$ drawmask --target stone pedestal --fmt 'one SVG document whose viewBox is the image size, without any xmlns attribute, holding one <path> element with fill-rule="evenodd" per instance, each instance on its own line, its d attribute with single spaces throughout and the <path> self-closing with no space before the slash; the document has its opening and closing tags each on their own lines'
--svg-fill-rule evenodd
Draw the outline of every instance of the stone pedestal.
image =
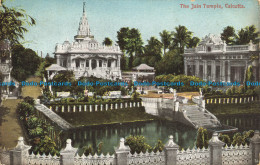
<svg viewBox="0 0 260 165">
<path fill-rule="evenodd" d="M 77 151 L 77 148 L 73 148 L 71 145 L 71 139 L 67 139 L 66 144 L 67 142 L 65 149 L 62 149 L 60 153 L 60 157 L 61 165 L 73 165 L 74 163 L 74 158 Z"/>
<path fill-rule="evenodd" d="M 171 136 L 170 134 L 169 139 L 165 146 L 165 165 L 176 165 L 177 163 L 177 151 L 179 148 L 179 146 L 178 145 L 174 143 L 173 138 L 172 134 Z"/>
<path fill-rule="evenodd" d="M 250 139 L 250 143 L 252 151 L 252 165 L 257 165 L 255 164 L 260 163 L 259 157 L 260 153 L 260 139 L 259 130 L 255 130 L 254 136 Z"/>
<path fill-rule="evenodd" d="M 32 147 L 24 144 L 24 140 L 23 137 L 19 137 L 18 139 L 18 143 L 16 147 L 12 150 L 10 152 L 11 155 L 10 156 L 11 161 L 9 162 L 13 165 L 27 165 L 26 158 L 28 155 L 28 153 L 29 155 L 28 150 Z"/>
<path fill-rule="evenodd" d="M 218 135 L 216 132 L 214 132 L 212 137 L 209 142 L 210 156 L 210 165 L 221 165 L 222 163 L 222 148 L 225 143 L 219 140 Z"/>
<path fill-rule="evenodd" d="M 116 165 L 128 165 L 128 161 L 127 157 L 130 151 L 130 148 L 124 144 L 125 142 L 124 138 L 122 138 L 121 137 L 119 146 L 115 148 L 116 161 Z"/>
</svg>

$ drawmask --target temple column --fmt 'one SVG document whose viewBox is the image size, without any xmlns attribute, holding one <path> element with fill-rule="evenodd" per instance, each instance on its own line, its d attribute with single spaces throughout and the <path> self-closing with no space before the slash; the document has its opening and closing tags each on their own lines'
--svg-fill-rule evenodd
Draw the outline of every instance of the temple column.
<svg viewBox="0 0 260 165">
<path fill-rule="evenodd" d="M 207 68 L 208 70 L 207 66 L 207 62 L 205 59 L 203 62 L 203 80 L 206 81 L 207 81 Z"/>
<path fill-rule="evenodd" d="M 99 60 L 95 60 L 97 61 L 97 67 L 99 67 Z"/>
<path fill-rule="evenodd" d="M 199 77 L 199 61 L 197 59 L 195 62 L 195 76 L 198 77 Z"/>
<path fill-rule="evenodd" d="M 89 69 L 92 70 L 92 64 L 91 66 L 92 62 L 92 59 L 89 59 Z"/>
<path fill-rule="evenodd" d="M 213 60 L 211 62 L 211 81 L 215 81 L 216 77 L 216 62 L 217 61 Z"/>
<path fill-rule="evenodd" d="M 220 61 L 220 81 L 225 81 L 225 62 L 224 61 Z"/>
<path fill-rule="evenodd" d="M 184 71 L 185 75 L 188 75 L 187 70 L 187 62 L 185 57 L 184 60 Z"/>
<path fill-rule="evenodd" d="M 228 62 L 228 66 L 227 70 L 228 68 L 228 72 L 227 81 L 230 82 L 231 80 L 231 68 L 230 59 Z"/>
<path fill-rule="evenodd" d="M 120 58 L 118 58 L 118 65 L 117 65 L 119 69 L 120 67 Z"/>
</svg>

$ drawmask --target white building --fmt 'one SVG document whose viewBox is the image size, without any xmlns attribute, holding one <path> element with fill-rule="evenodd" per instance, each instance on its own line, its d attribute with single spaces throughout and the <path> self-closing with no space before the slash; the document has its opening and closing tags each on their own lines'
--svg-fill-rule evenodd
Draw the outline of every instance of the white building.
<svg viewBox="0 0 260 165">
<path fill-rule="evenodd" d="M 196 48 L 185 49 L 183 54 L 184 58 L 184 64 L 185 74 L 199 77 L 206 81 L 212 81 L 233 82 L 237 81 L 243 83 L 246 69 L 251 64 L 253 68 L 253 73 L 256 81 L 259 79 L 259 62 L 258 60 L 259 56 L 259 52 L 258 45 L 251 42 L 247 45 L 236 45 L 228 46 L 222 41 L 220 37 L 215 35 L 210 34 L 203 38 L 202 40 Z M 253 60 L 253 57 L 257 57 L 256 60 Z"/>
<path fill-rule="evenodd" d="M 76 78 L 82 77 L 88 77 L 92 76 L 100 78 L 115 80 L 117 79 L 121 79 L 120 60 L 123 54 L 118 46 L 105 46 L 100 44 L 96 41 L 91 33 L 86 14 L 85 9 L 85 3 L 83 9 L 83 15 L 80 21 L 78 31 L 76 36 L 74 36 L 75 41 L 71 43 L 67 40 L 62 44 L 57 44 L 55 50 L 55 55 L 57 59 L 57 65 L 67 69 L 68 70 L 72 70 L 74 73 Z"/>
</svg>

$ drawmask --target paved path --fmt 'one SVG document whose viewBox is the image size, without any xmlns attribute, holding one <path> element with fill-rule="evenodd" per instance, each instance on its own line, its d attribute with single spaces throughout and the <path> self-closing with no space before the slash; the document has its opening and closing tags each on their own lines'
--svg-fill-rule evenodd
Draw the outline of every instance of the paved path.
<svg viewBox="0 0 260 165">
<path fill-rule="evenodd" d="M 0 122 L 0 146 L 4 146 L 7 148 L 14 148 L 17 144 L 18 137 L 23 136 L 22 128 L 21 127 L 17 118 L 16 109 L 17 104 L 22 100 L 19 99 L 9 99 L 3 101 L 3 105 L 0 109 L 0 111 L 4 111 L 6 108 L 9 112 L 5 115 L 0 117 L 3 119 L 2 125 Z"/>
<path fill-rule="evenodd" d="M 46 115 L 44 116 L 46 116 L 54 122 L 60 127 L 65 130 L 67 130 L 71 128 L 73 128 L 73 126 L 63 119 L 58 115 L 48 108 L 42 104 L 35 104 L 35 108 L 44 114 Z"/>
</svg>

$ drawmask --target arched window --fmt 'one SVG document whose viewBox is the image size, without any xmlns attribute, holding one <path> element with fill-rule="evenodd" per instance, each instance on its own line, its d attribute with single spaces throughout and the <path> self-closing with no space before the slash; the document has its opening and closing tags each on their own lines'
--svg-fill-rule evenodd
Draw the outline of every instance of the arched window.
<svg viewBox="0 0 260 165">
<path fill-rule="evenodd" d="M 99 67 L 102 67 L 102 60 L 99 60 Z"/>
<path fill-rule="evenodd" d="M 89 60 L 86 60 L 86 67 L 89 67 Z"/>
<path fill-rule="evenodd" d="M 92 59 L 91 64 L 92 69 L 95 69 L 97 66 L 97 61 L 94 59 Z"/>
<path fill-rule="evenodd" d="M 108 67 L 111 67 L 111 60 L 109 58 L 108 63 Z"/>
<path fill-rule="evenodd" d="M 211 52 L 211 47 L 207 47 L 208 52 Z"/>
<path fill-rule="evenodd" d="M 76 66 L 77 68 L 80 67 L 80 62 L 78 58 L 76 61 Z"/>
</svg>

